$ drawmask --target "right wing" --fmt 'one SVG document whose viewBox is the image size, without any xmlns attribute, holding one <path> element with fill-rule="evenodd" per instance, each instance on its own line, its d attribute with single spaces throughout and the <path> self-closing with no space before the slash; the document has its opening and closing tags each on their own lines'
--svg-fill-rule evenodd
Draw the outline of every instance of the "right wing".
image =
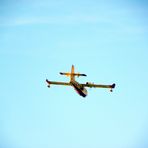
<svg viewBox="0 0 148 148">
<path fill-rule="evenodd" d="M 80 84 L 84 87 L 88 87 L 93 88 L 91 87 L 98 88 L 110 88 L 112 92 L 113 87 L 114 88 L 115 88 L 115 84 L 109 85 L 107 85 L 95 84 L 87 82 L 86 84 Z"/>
<path fill-rule="evenodd" d="M 51 84 L 58 85 L 72 86 L 71 85 L 70 83 L 62 82 L 49 81 L 47 78 L 46 81 L 48 83 L 48 87 L 50 87 Z"/>
</svg>

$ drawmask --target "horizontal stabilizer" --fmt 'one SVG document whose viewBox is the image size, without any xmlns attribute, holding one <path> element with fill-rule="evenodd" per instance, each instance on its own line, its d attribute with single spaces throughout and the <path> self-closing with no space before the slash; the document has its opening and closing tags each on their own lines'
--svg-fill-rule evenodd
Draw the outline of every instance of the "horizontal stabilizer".
<svg viewBox="0 0 148 148">
<path fill-rule="evenodd" d="M 68 73 L 60 72 L 61 75 L 72 76 L 79 76 L 77 77 L 82 76 L 88 76 L 86 74 L 74 73 Z"/>
<path fill-rule="evenodd" d="M 71 73 L 68 73 L 60 72 L 61 75 L 71 76 Z"/>
<path fill-rule="evenodd" d="M 78 76 L 88 76 L 85 74 L 75 74 Z"/>
</svg>

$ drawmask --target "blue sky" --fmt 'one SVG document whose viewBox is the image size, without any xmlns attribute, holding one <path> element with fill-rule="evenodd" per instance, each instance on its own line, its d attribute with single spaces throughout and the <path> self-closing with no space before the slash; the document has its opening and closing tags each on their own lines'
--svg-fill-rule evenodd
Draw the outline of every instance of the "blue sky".
<svg viewBox="0 0 148 148">
<path fill-rule="evenodd" d="M 147 41 L 148 35 L 148 1 L 140 0 L 121 1 L 113 0 L 83 0 L 79 1 L 57 0 L 53 1 L 47 0 L 31 0 L 0 0 L 0 65 L 1 69 L 0 78 L 1 83 L 0 88 L 0 147 L 5 148 L 38 148 L 42 147 L 49 148 L 91 148 L 148 148 L 148 107 L 148 94 L 147 90 L 148 78 L 148 45 Z M 92 82 L 104 84 L 109 84 L 116 83 L 117 86 L 113 93 L 103 89 L 88 89 L 88 95 L 85 99 L 76 94 L 73 88 L 53 86 L 49 89 L 46 86 L 45 79 L 60 81 L 70 81 L 67 77 L 60 76 L 59 71 L 70 71 L 72 63 L 74 64 L 77 72 L 87 73 L 87 77 L 76 79 L 80 82 Z"/>
</svg>

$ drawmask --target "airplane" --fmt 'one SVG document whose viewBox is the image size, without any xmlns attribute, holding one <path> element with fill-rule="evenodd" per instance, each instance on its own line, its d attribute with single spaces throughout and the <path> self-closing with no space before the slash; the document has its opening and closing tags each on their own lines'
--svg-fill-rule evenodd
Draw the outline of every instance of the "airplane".
<svg viewBox="0 0 148 148">
<path fill-rule="evenodd" d="M 109 88 L 111 92 L 112 92 L 115 87 L 115 83 L 114 83 L 111 85 L 93 84 L 95 83 L 86 82 L 85 84 L 81 84 L 79 83 L 75 80 L 75 76 L 79 77 L 80 76 L 88 76 L 85 74 L 75 73 L 74 65 L 72 65 L 71 70 L 71 72 L 60 72 L 61 75 L 64 75 L 70 77 L 70 81 L 69 83 L 65 82 L 62 82 L 50 81 L 47 79 L 46 78 L 47 85 L 48 83 L 47 87 L 50 87 L 51 84 L 56 85 L 72 86 L 80 96 L 85 97 L 87 96 L 87 91 L 85 87 L 96 88 Z"/>
</svg>

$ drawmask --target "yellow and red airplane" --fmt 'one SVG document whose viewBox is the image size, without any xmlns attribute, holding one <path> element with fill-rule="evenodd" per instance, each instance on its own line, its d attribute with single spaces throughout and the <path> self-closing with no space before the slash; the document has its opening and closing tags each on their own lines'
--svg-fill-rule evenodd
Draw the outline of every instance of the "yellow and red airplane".
<svg viewBox="0 0 148 148">
<path fill-rule="evenodd" d="M 93 84 L 95 83 L 86 82 L 85 84 L 81 84 L 79 83 L 75 80 L 75 76 L 79 77 L 80 76 L 88 76 L 85 74 L 75 73 L 74 70 L 74 65 L 72 65 L 71 69 L 71 73 L 67 72 L 66 73 L 64 72 L 60 72 L 61 75 L 65 75 L 70 77 L 70 81 L 69 83 L 65 82 L 61 82 L 49 81 L 47 78 L 46 81 L 48 83 L 48 87 L 50 87 L 51 84 L 58 85 L 73 86 L 76 91 L 80 96 L 85 97 L 87 96 L 87 90 L 84 88 L 87 87 L 93 88 L 91 87 L 98 88 L 109 88 L 112 93 L 112 89 L 115 88 L 115 84 L 109 85 Z"/>
</svg>

